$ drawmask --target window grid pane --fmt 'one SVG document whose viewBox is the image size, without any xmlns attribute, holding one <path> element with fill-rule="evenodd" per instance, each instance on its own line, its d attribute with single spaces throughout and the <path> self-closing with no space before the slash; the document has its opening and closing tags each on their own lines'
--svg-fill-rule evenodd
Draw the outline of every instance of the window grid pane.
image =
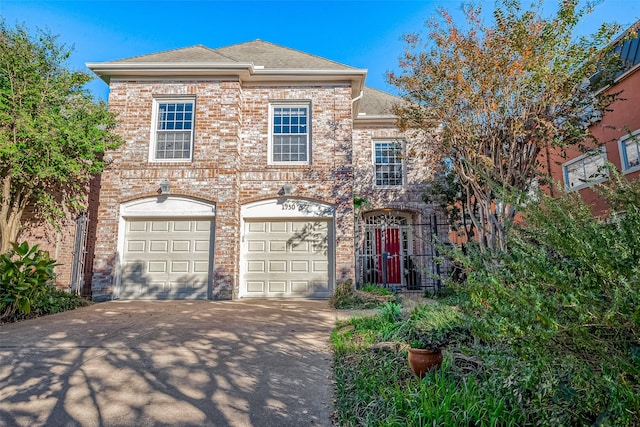
<svg viewBox="0 0 640 427">
<path fill-rule="evenodd" d="M 191 146 L 191 136 L 190 132 L 161 132 L 159 131 L 157 135 L 156 148 L 156 159 L 186 159 L 190 158 Z"/>
<path fill-rule="evenodd" d="M 625 169 L 629 169 L 640 165 L 640 144 L 632 140 L 626 141 L 624 145 Z"/>
<path fill-rule="evenodd" d="M 572 188 L 586 185 L 597 180 L 603 176 L 600 168 L 605 166 L 606 161 L 604 153 L 600 152 L 599 154 L 594 154 L 588 155 L 581 159 L 566 165 L 565 168 L 566 179 L 568 188 Z"/>
<path fill-rule="evenodd" d="M 403 185 L 403 168 L 402 161 L 401 144 L 394 142 L 375 142 L 375 182 L 377 186 L 399 186 Z"/>
<path fill-rule="evenodd" d="M 181 159 L 187 159 L 191 158 L 192 140 L 193 118 L 193 110 L 194 106 L 193 102 L 163 102 L 158 104 L 158 115 L 156 131 L 156 159 L 170 160 Z"/>
<path fill-rule="evenodd" d="M 273 116 L 272 133 L 273 137 L 272 156 L 272 162 L 308 162 L 308 141 L 309 141 L 307 124 L 308 118 L 308 107 L 293 106 L 283 107 L 273 107 Z"/>
</svg>

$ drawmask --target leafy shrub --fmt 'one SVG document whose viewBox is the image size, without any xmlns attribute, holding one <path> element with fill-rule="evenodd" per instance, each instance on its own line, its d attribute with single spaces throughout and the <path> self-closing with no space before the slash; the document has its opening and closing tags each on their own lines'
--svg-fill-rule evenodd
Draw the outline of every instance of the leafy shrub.
<svg viewBox="0 0 640 427">
<path fill-rule="evenodd" d="M 58 289 L 53 286 L 47 286 L 47 290 L 41 297 L 36 300 L 32 306 L 32 312 L 36 315 L 43 315 L 52 314 L 72 310 L 82 306 L 86 306 L 90 304 L 86 299 L 74 293 L 67 291 Z"/>
<path fill-rule="evenodd" d="M 47 282 L 53 279 L 54 275 L 55 260 L 50 259 L 48 252 L 39 250 L 37 245 L 30 247 L 26 241 L 21 244 L 12 243 L 12 249 L 0 256 L 0 320 L 10 317 L 16 312 L 27 315 L 31 312 L 32 304 L 45 293 Z"/>
<path fill-rule="evenodd" d="M 458 293 L 431 305 L 419 307 L 397 320 L 394 306 L 386 306 L 375 317 L 360 319 L 338 327 L 332 337 L 335 352 L 336 406 L 339 425 L 563 425 L 636 426 L 640 417 L 640 225 L 640 181 L 629 183 L 614 178 L 616 185 L 603 189 L 614 212 L 605 221 L 595 217 L 574 193 L 558 200 L 542 197 L 539 204 L 526 206 L 523 224 L 508 232 L 508 253 L 481 253 L 470 248 L 467 254 L 458 253 L 456 259 L 464 280 L 462 285 L 451 284 Z M 405 362 L 406 352 L 386 346 L 385 350 L 367 351 L 381 341 L 409 341 L 417 332 L 432 338 L 448 327 L 454 342 L 448 346 L 442 369 L 430 372 L 421 382 L 412 377 Z"/>
<path fill-rule="evenodd" d="M 619 181 L 605 191 L 613 213 L 605 220 L 593 216 L 589 207 L 574 193 L 557 200 L 542 196 L 540 204 L 531 204 L 524 209 L 524 222 L 508 233 L 508 252 L 496 254 L 470 251 L 468 256 L 459 256 L 468 278 L 460 291 L 468 295 L 465 308 L 474 320 L 471 331 L 483 341 L 470 351 L 482 352 L 487 370 L 491 371 L 490 385 L 496 393 L 516 396 L 530 421 L 545 425 L 633 425 L 640 417 L 640 289 L 640 182 L 630 183 Z"/>
<path fill-rule="evenodd" d="M 11 322 L 23 320 L 29 318 L 37 317 L 72 310 L 82 306 L 86 306 L 90 304 L 86 299 L 74 293 L 67 291 L 58 289 L 52 285 L 47 285 L 44 292 L 32 302 L 30 314 L 26 314 L 19 312 L 14 313 L 13 315 L 4 319 L 4 321 Z"/>
</svg>

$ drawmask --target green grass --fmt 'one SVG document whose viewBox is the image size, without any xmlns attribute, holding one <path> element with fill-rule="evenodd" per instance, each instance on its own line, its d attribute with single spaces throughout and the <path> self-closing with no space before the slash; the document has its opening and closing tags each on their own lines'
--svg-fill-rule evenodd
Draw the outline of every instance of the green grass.
<svg viewBox="0 0 640 427">
<path fill-rule="evenodd" d="M 330 305 L 337 309 L 366 309 L 377 308 L 382 306 L 389 302 L 395 301 L 396 297 L 390 290 L 373 285 L 367 285 L 361 289 L 355 289 L 351 280 L 347 280 L 337 286 L 336 290 L 329 301 Z"/>
<path fill-rule="evenodd" d="M 334 350 L 334 369 L 336 384 L 336 408 L 338 423 L 342 426 L 425 426 L 430 425 L 457 426 L 461 425 L 496 426 L 523 425 L 523 417 L 518 408 L 506 398 L 497 396 L 484 387 L 484 378 L 481 371 L 469 372 L 453 359 L 457 351 L 451 348 L 445 352 L 445 359 L 441 368 L 430 372 L 421 380 L 413 375 L 407 363 L 406 341 L 400 345 L 380 350 L 372 350 L 373 344 L 395 338 L 411 335 L 412 322 L 427 323 L 425 316 L 438 312 L 449 312 L 445 307 L 438 308 L 420 306 L 403 318 L 390 316 L 389 312 L 395 313 L 395 309 L 385 307 L 376 316 L 355 318 L 338 324 L 331 337 Z M 462 319 L 458 317 L 459 326 L 463 328 Z M 447 322 L 452 320 L 445 315 Z"/>
</svg>

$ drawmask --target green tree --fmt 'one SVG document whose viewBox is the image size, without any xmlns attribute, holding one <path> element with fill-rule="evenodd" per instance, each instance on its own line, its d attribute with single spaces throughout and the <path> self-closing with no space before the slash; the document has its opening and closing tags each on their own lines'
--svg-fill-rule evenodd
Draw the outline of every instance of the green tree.
<svg viewBox="0 0 640 427">
<path fill-rule="evenodd" d="M 538 1 L 528 10 L 522 10 L 518 0 L 497 0 L 491 25 L 484 25 L 481 8 L 465 6 L 466 24 L 458 26 L 446 10 L 440 10 L 440 19 L 435 18 L 427 22 L 428 38 L 416 34 L 406 35 L 407 48 L 400 60 L 400 73 L 389 73 L 388 80 L 399 89 L 403 102 L 395 109 L 401 129 L 413 130 L 421 146 L 416 147 L 416 153 L 431 151 L 440 155 L 456 176 L 463 190 L 463 198 L 482 247 L 501 250 L 506 246 L 505 230 L 515 214 L 518 200 L 511 195 L 526 194 L 539 171 L 538 159 L 543 150 L 591 141 L 587 126 L 613 102 L 615 95 L 603 93 L 596 95 L 590 77 L 601 69 L 599 84 L 609 81 L 617 67 L 618 59 L 606 49 L 618 28 L 604 24 L 590 37 L 574 37 L 576 24 L 591 10 L 587 7 L 579 7 L 579 0 L 561 0 L 555 15 L 548 19 L 542 16 L 543 1 Z"/>
<path fill-rule="evenodd" d="M 116 148 L 120 143 L 120 138 L 112 132 L 117 123 L 104 102 L 96 102 L 84 87 L 91 79 L 89 73 L 67 69 L 66 62 L 72 52 L 52 34 L 39 30 L 33 36 L 22 26 L 8 27 L 4 21 L 0 21 L 0 252 L 6 252 L 18 235 L 26 207 L 32 207 L 39 216 L 54 223 L 68 211 L 77 208 L 85 193 L 90 178 L 100 173 L 105 165 L 102 159 L 105 150 Z"/>
</svg>

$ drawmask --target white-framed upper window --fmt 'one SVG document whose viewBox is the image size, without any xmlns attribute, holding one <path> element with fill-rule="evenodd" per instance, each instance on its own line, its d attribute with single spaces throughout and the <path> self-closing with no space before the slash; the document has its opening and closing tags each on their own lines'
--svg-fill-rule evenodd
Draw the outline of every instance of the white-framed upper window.
<svg viewBox="0 0 640 427">
<path fill-rule="evenodd" d="M 622 173 L 627 173 L 640 170 L 640 129 L 621 138 L 619 142 L 619 148 L 621 157 Z"/>
<path fill-rule="evenodd" d="M 402 150 L 404 145 L 399 141 L 374 141 L 373 157 L 375 181 L 375 186 L 402 186 L 404 182 L 404 170 Z"/>
<path fill-rule="evenodd" d="M 192 158 L 194 134 L 195 106 L 195 98 L 155 98 L 154 103 L 152 137 L 152 147 L 149 158 L 153 161 L 190 161 Z"/>
<path fill-rule="evenodd" d="M 269 164 L 310 164 L 311 158 L 311 142 L 310 103 L 274 103 L 270 105 L 269 156 Z"/>
<path fill-rule="evenodd" d="M 569 161 L 563 164 L 563 169 L 565 184 L 565 188 L 569 191 L 576 190 L 587 187 L 599 182 L 606 180 L 608 176 L 608 171 L 606 168 L 607 157 L 603 147 L 602 149 L 594 150 Z"/>
</svg>

